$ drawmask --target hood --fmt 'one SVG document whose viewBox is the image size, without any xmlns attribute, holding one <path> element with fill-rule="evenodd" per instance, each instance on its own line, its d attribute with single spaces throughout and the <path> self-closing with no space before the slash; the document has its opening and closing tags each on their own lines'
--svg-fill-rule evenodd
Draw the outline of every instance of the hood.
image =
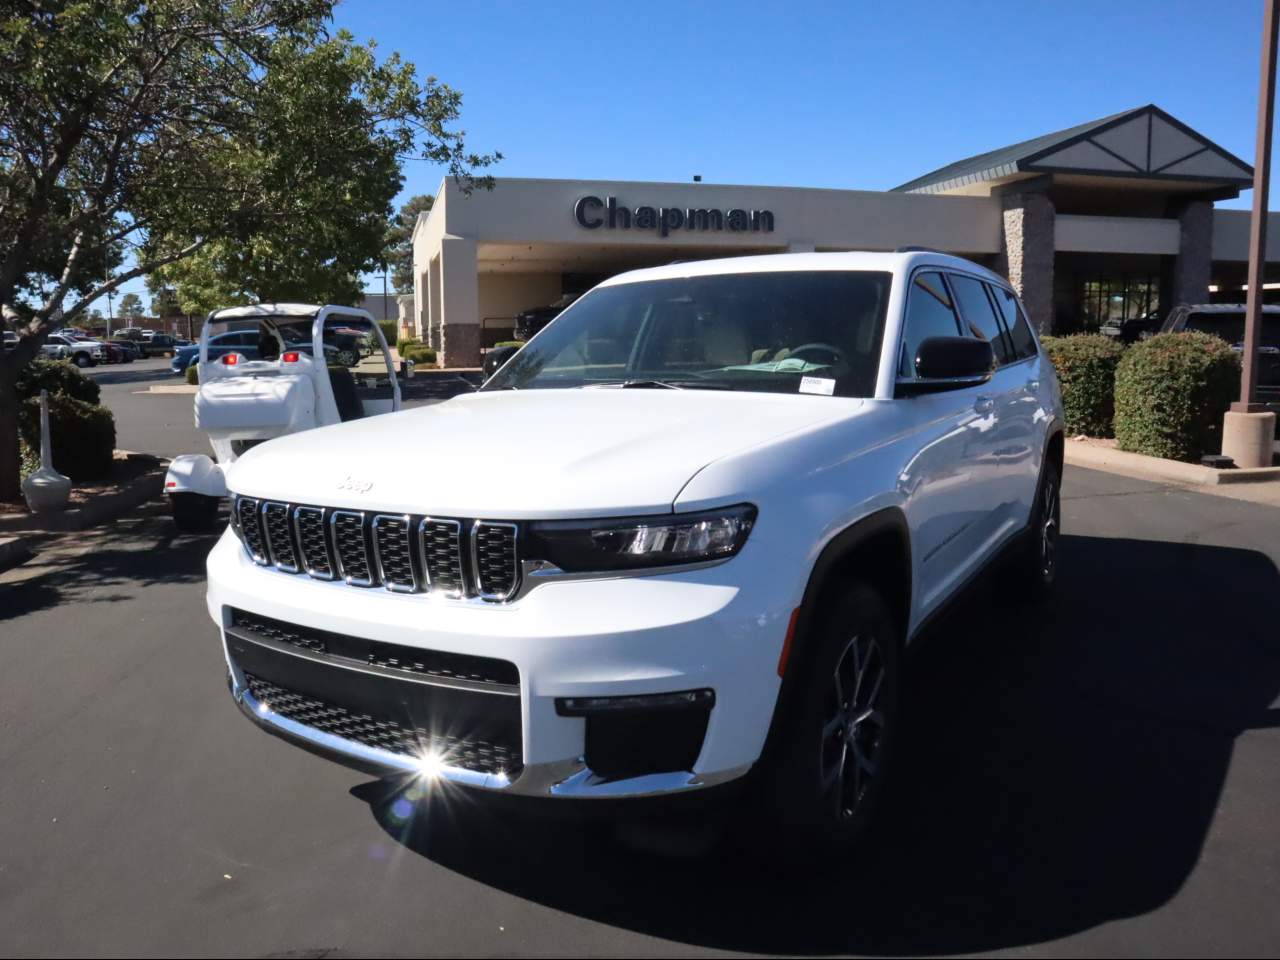
<svg viewBox="0 0 1280 960">
<path fill-rule="evenodd" d="M 289 435 L 257 446 L 234 463 L 227 482 L 236 493 L 303 503 L 390 512 L 515 519 L 668 512 L 681 490 L 701 468 L 721 457 L 850 415 L 863 404 L 858 400 L 806 395 L 659 389 L 578 389 L 568 390 L 495 391 L 461 396 L 443 403 Z"/>
</svg>

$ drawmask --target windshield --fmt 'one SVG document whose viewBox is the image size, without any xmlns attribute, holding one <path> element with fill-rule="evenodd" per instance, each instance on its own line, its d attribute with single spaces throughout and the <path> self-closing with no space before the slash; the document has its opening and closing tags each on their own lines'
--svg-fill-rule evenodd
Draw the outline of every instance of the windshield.
<svg viewBox="0 0 1280 960">
<path fill-rule="evenodd" d="M 657 386 L 769 392 L 814 393 L 866 398 L 874 394 L 890 281 L 889 273 L 862 271 L 796 271 L 790 272 L 729 274 L 627 283 L 595 289 L 574 303 L 484 385 L 484 390 L 545 388 Z"/>
</svg>

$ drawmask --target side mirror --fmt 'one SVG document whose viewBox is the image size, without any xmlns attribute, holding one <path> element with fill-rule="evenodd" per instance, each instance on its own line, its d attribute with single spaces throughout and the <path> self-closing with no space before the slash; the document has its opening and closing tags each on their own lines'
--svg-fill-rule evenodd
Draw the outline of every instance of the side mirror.
<svg viewBox="0 0 1280 960">
<path fill-rule="evenodd" d="M 513 356 L 520 350 L 520 346 L 502 346 L 490 349 L 485 356 L 483 367 L 484 375 L 486 379 L 491 376 Z"/>
<path fill-rule="evenodd" d="M 994 355 L 990 342 L 972 337 L 941 336 L 927 338 L 920 345 L 915 359 L 916 377 L 912 379 L 898 379 L 895 394 L 902 397 L 977 386 L 988 381 L 994 370 Z"/>
</svg>

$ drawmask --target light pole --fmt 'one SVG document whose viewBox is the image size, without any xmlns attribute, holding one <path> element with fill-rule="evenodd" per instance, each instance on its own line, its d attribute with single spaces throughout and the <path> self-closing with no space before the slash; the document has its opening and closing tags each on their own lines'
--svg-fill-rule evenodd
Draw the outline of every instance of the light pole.
<svg viewBox="0 0 1280 960">
<path fill-rule="evenodd" d="M 108 307 L 108 314 L 106 332 L 106 338 L 110 339 L 113 320 L 113 303 L 114 291 L 107 291 Z"/>
<path fill-rule="evenodd" d="M 1280 27 L 1275 0 L 1265 0 L 1256 141 L 1247 287 L 1245 332 L 1243 348 L 1240 398 L 1226 415 L 1223 431 L 1223 453 L 1231 457 L 1239 467 L 1262 467 L 1271 466 L 1274 444 L 1275 415 L 1254 401 L 1256 392 L 1258 344 L 1261 323 L 1266 257 L 1266 238 L 1276 72 L 1277 34 Z"/>
</svg>

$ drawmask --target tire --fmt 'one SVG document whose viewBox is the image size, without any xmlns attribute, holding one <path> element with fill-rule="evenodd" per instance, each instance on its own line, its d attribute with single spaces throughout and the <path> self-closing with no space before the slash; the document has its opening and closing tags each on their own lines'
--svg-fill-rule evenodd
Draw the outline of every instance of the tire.
<svg viewBox="0 0 1280 960">
<path fill-rule="evenodd" d="M 759 832 L 774 837 L 775 852 L 788 860 L 826 858 L 848 853 L 872 822 L 885 785 L 898 724 L 901 685 L 902 641 L 889 609 L 878 592 L 862 581 L 853 581 L 825 591 L 814 616 L 808 640 L 796 652 L 788 669 L 802 669 L 795 697 L 790 697 L 760 783 L 766 813 L 773 823 Z"/>
<path fill-rule="evenodd" d="M 212 530 L 216 521 L 219 504 L 218 498 L 192 493 L 176 493 L 169 496 L 174 523 L 183 533 L 204 533 Z"/>
<path fill-rule="evenodd" d="M 342 348 L 338 353 L 336 357 L 337 361 L 343 366 L 350 368 L 357 366 L 359 362 L 359 355 L 357 351 L 351 348 Z"/>
<path fill-rule="evenodd" d="M 1056 577 L 1059 538 L 1061 531 L 1061 468 L 1056 461 L 1046 459 L 1043 465 L 1025 545 L 1017 556 L 1018 576 L 1022 579 L 1024 588 L 1018 595 L 1033 600 L 1043 600 L 1049 593 Z"/>
<path fill-rule="evenodd" d="M 74 353 L 74 364 L 81 369 L 93 366 L 94 364 L 92 359 L 87 353 L 81 352 Z"/>
</svg>

